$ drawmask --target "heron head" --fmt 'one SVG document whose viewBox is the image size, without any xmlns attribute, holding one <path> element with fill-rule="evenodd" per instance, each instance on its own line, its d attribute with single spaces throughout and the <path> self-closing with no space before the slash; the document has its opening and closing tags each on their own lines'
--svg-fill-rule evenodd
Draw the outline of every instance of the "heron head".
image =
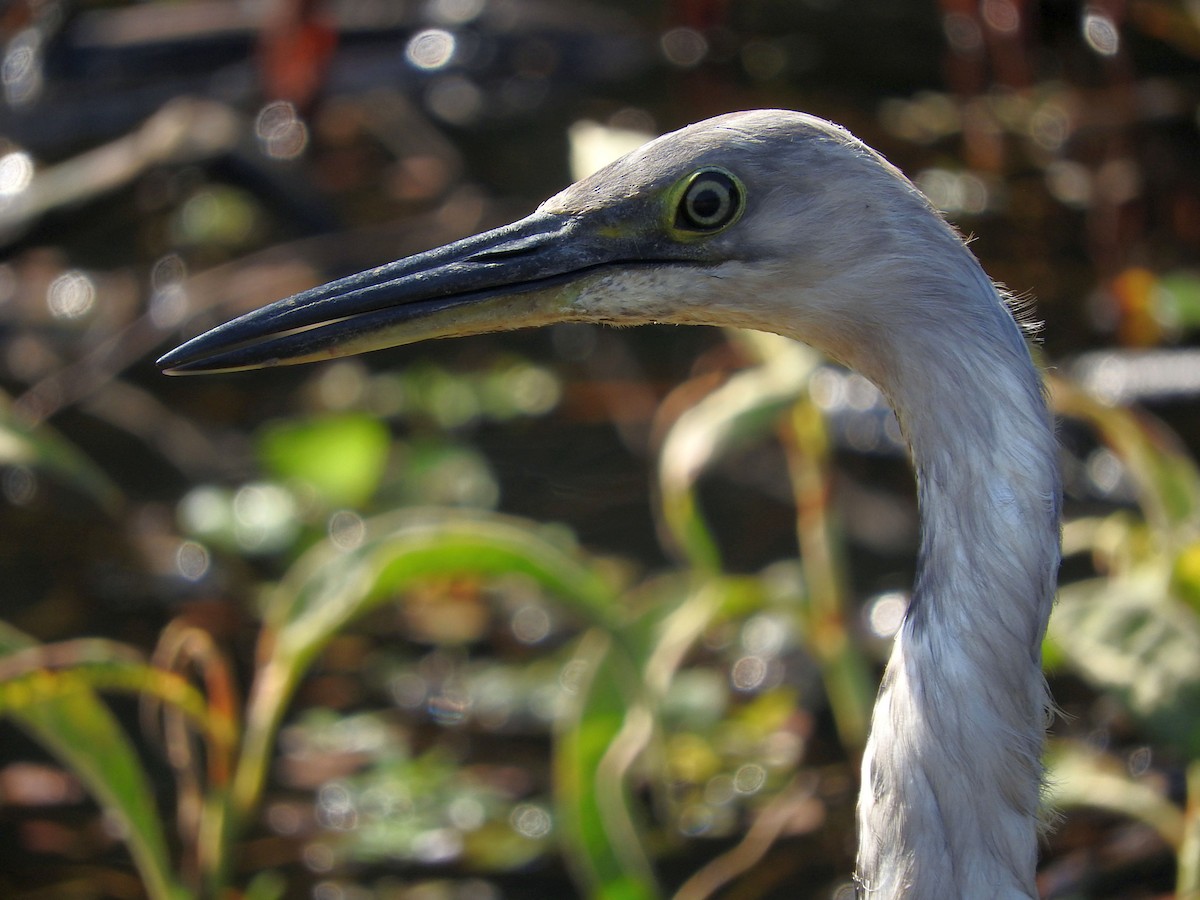
<svg viewBox="0 0 1200 900">
<path fill-rule="evenodd" d="M 917 227 L 947 228 L 907 180 L 875 153 L 839 127 L 795 111 L 765 110 L 724 115 L 662 136 L 555 195 L 521 221 L 306 291 L 235 319 L 180 346 L 158 361 L 170 373 L 218 372 L 323 359 L 424 340 L 567 322 L 716 324 L 782 331 L 848 360 L 865 327 L 879 327 L 890 315 L 878 288 L 879 268 L 900 257 L 898 249 Z"/>
</svg>

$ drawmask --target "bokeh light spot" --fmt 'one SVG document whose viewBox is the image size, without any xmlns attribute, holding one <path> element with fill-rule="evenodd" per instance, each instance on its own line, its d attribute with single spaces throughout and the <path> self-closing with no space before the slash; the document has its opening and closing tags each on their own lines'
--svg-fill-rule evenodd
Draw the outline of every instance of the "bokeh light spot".
<svg viewBox="0 0 1200 900">
<path fill-rule="evenodd" d="M 906 593 L 899 591 L 888 591 L 878 595 L 870 601 L 867 611 L 867 624 L 871 634 L 880 639 L 891 639 L 899 629 L 907 610 L 908 598 Z"/>
<path fill-rule="evenodd" d="M 234 495 L 232 506 L 235 540 L 247 552 L 273 552 L 287 546 L 298 532 L 299 526 L 295 501 L 291 493 L 280 485 L 268 483 L 256 483 L 243 486 Z"/>
<path fill-rule="evenodd" d="M 0 80 L 3 84 L 5 99 L 14 107 L 23 106 L 37 99 L 41 92 L 44 81 L 42 69 L 42 36 L 38 30 L 30 28 L 19 33 L 8 43 L 0 68 Z"/>
<path fill-rule="evenodd" d="M 1119 458 L 1111 451 L 1106 448 L 1098 448 L 1087 457 L 1085 469 L 1089 479 L 1095 489 L 1103 496 L 1113 495 L 1122 485 L 1125 475 L 1125 468 Z"/>
<path fill-rule="evenodd" d="M 413 855 L 424 864 L 440 864 L 449 862 L 460 856 L 463 850 L 463 840 L 460 832 L 452 828 L 437 828 L 422 832 L 413 839 L 412 846 Z"/>
<path fill-rule="evenodd" d="M 758 81 L 767 81 L 785 74 L 788 63 L 787 51 L 776 41 L 759 39 L 748 41 L 742 49 L 740 54 L 742 65 L 750 77 Z"/>
<path fill-rule="evenodd" d="M 462 831 L 476 831 L 486 823 L 487 813 L 483 803 L 475 796 L 461 796 L 453 799 L 449 804 L 446 811 L 448 819 L 457 828 Z"/>
<path fill-rule="evenodd" d="M 1115 23 L 1106 13 L 1093 7 L 1089 7 L 1083 17 L 1081 29 L 1083 37 L 1088 46 L 1095 52 L 1103 56 L 1112 56 L 1118 53 L 1120 46 L 1120 39 L 1119 32 Z"/>
<path fill-rule="evenodd" d="M 200 580 L 210 571 L 211 557 L 206 547 L 196 541 L 186 540 L 181 542 L 176 552 L 176 569 L 185 580 L 195 582 Z"/>
<path fill-rule="evenodd" d="M 255 123 L 255 131 L 264 154 L 273 158 L 285 160 L 297 158 L 307 148 L 309 137 L 308 128 L 298 114 L 294 105 L 286 101 L 274 101 L 264 106 L 258 113 Z"/>
<path fill-rule="evenodd" d="M 757 793 L 765 785 L 767 776 L 766 769 L 758 763 L 746 763 L 738 768 L 733 775 L 732 782 L 734 788 L 739 794 L 746 795 Z"/>
<path fill-rule="evenodd" d="M 37 492 L 38 482 L 36 474 L 26 465 L 11 465 L 4 468 L 3 473 L 0 477 L 0 490 L 7 501 L 16 506 L 27 506 L 32 502 Z"/>
<path fill-rule="evenodd" d="M 551 628 L 551 620 L 549 615 L 543 607 L 535 604 L 525 604 L 515 611 L 510 620 L 510 627 L 515 637 L 521 642 L 528 645 L 539 643 L 549 635 Z"/>
<path fill-rule="evenodd" d="M 967 54 L 979 51 L 983 45 L 983 36 L 977 20 L 972 16 L 962 12 L 953 11 L 947 13 L 943 18 L 943 31 L 952 49 L 959 53 Z"/>
<path fill-rule="evenodd" d="M 1128 763 L 1128 770 L 1130 775 L 1135 778 L 1143 777 L 1149 770 L 1152 762 L 1153 754 L 1152 748 L 1148 746 L 1142 746 L 1132 751 L 1129 756 Z"/>
<path fill-rule="evenodd" d="M 431 717 L 440 725 L 448 727 L 460 725 L 465 722 L 471 705 L 470 698 L 464 690 L 454 685 L 444 685 L 440 692 L 429 698 L 427 705 L 427 710 Z"/>
<path fill-rule="evenodd" d="M 482 13 L 485 7 L 485 0 L 430 0 L 426 8 L 427 13 L 430 17 L 443 24 L 450 25 L 458 25 L 465 24 L 474 20 Z"/>
<path fill-rule="evenodd" d="M 426 101 L 431 111 L 442 120 L 454 125 L 466 125 L 476 120 L 482 112 L 484 99 L 481 90 L 467 78 L 460 76 L 448 76 L 437 79 L 426 94 Z"/>
<path fill-rule="evenodd" d="M 56 319 L 67 320 L 78 319 L 88 314 L 93 308 L 96 297 L 95 285 L 91 278 L 77 270 L 71 270 L 60 275 L 52 281 L 48 289 L 46 301 L 50 312 Z"/>
<path fill-rule="evenodd" d="M 32 159 L 28 154 L 22 151 L 12 151 L 0 157 L 0 199 L 10 198 L 26 190 L 32 181 L 34 173 L 34 167 Z"/>
<path fill-rule="evenodd" d="M 751 655 L 739 658 L 733 665 L 730 672 L 731 683 L 738 691 L 752 691 L 761 687 L 766 679 L 768 666 L 766 660 L 759 656 Z"/>
<path fill-rule="evenodd" d="M 1003 35 L 1011 35 L 1016 33 L 1020 26 L 1020 12 L 1013 0 L 984 0 L 982 7 L 982 16 L 989 28 Z"/>
<path fill-rule="evenodd" d="M 418 69 L 429 71 L 438 70 L 447 66 L 453 58 L 457 43 L 454 35 L 448 31 L 436 28 L 423 30 L 413 35 L 406 46 L 405 55 L 409 62 Z"/>
<path fill-rule="evenodd" d="M 665 31 L 660 40 L 660 47 L 665 58 L 671 63 L 681 68 L 692 68 L 698 65 L 708 53 L 708 42 L 702 34 L 694 29 L 686 27 L 678 27 Z"/>
<path fill-rule="evenodd" d="M 532 803 L 523 803 L 518 805 L 513 809 L 510 819 L 510 823 L 516 832 L 527 838 L 535 840 L 542 839 L 549 835 L 553 824 L 549 812 L 542 807 Z"/>
<path fill-rule="evenodd" d="M 153 264 L 150 275 L 151 296 L 148 311 L 153 323 L 160 329 L 168 329 L 180 323 L 186 317 L 189 307 L 188 296 L 184 286 L 187 275 L 187 265 L 178 254 L 171 253 L 162 257 Z"/>
<path fill-rule="evenodd" d="M 340 550 L 349 551 L 358 548 L 364 541 L 366 534 L 366 524 L 362 517 L 354 511 L 346 510 L 339 510 L 329 517 L 327 529 L 331 543 Z"/>
<path fill-rule="evenodd" d="M 304 865 L 312 872 L 322 873 L 331 871 L 336 863 L 336 857 L 334 851 L 329 845 L 322 843 L 312 843 L 305 846 L 302 855 Z"/>
</svg>

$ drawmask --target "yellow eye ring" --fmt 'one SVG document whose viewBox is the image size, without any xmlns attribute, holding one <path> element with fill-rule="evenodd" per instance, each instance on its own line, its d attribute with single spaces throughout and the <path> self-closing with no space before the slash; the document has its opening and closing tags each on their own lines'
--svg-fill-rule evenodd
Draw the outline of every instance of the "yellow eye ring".
<svg viewBox="0 0 1200 900">
<path fill-rule="evenodd" d="M 707 167 L 696 171 L 680 182 L 678 200 L 676 204 L 673 225 L 678 230 L 695 234 L 712 234 L 722 230 L 737 221 L 743 211 L 745 200 L 745 191 L 739 180 L 728 171 L 718 167 Z"/>
</svg>

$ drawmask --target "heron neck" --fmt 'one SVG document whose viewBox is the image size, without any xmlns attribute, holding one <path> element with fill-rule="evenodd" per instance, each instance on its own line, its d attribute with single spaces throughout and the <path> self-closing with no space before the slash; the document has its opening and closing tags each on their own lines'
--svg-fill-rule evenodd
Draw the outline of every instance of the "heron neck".
<svg viewBox="0 0 1200 900">
<path fill-rule="evenodd" d="M 863 763 L 858 878 L 870 898 L 974 896 L 1035 897 L 1040 762 L 1048 697 L 1040 666 L 1040 647 L 1052 601 L 1058 562 L 1059 487 L 1053 427 L 1037 373 L 1017 329 L 989 283 L 990 297 L 969 298 L 970 320 L 951 319 L 927 332 L 935 342 L 920 368 L 885 384 L 911 446 L 921 508 L 922 540 L 914 593 L 884 678 Z"/>
</svg>

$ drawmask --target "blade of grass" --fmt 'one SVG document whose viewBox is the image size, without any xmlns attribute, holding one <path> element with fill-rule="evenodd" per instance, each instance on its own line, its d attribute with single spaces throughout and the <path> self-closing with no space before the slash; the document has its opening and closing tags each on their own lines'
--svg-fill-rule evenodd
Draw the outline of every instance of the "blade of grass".
<svg viewBox="0 0 1200 900">
<path fill-rule="evenodd" d="M 866 660 L 857 647 L 847 625 L 848 592 L 843 562 L 838 553 L 840 545 L 831 504 L 832 461 L 827 429 L 822 414 L 807 393 L 794 404 L 791 417 L 783 429 L 783 439 L 796 506 L 798 544 L 806 590 L 798 605 L 805 642 L 821 668 L 822 679 L 842 744 L 848 750 L 861 753 L 866 741 L 877 683 Z"/>
<path fill-rule="evenodd" d="M 521 574 L 532 579 L 557 600 L 589 622 L 614 630 L 621 614 L 614 591 L 605 578 L 579 556 L 550 539 L 546 530 L 521 520 L 481 512 L 421 510 L 373 523 L 367 541 L 352 551 L 341 551 L 329 541 L 317 546 L 295 565 L 268 598 L 259 650 L 260 661 L 248 703 L 245 739 L 234 778 L 232 817 L 225 827 L 236 832 L 258 804 L 276 733 L 298 681 L 331 638 L 352 621 L 380 605 L 401 598 L 406 590 L 431 578 L 469 575 L 483 578 Z"/>
<path fill-rule="evenodd" d="M 1193 759 L 1188 765 L 1186 777 L 1187 793 L 1187 805 L 1183 818 L 1182 838 L 1178 845 L 1177 900 L 1200 900 L 1200 760 Z"/>
<path fill-rule="evenodd" d="M 584 636 L 569 668 L 575 701 L 566 715 L 560 717 L 556 726 L 554 761 L 555 805 L 567 863 L 588 896 L 610 900 L 651 900 L 659 894 L 631 812 L 632 804 L 625 773 L 630 762 L 629 752 L 641 744 L 642 732 L 647 726 L 647 712 L 639 697 L 641 691 L 635 664 L 625 656 L 609 634 L 595 628 Z"/>
<path fill-rule="evenodd" d="M 1169 846 L 1178 851 L 1185 842 L 1185 820 L 1179 809 L 1151 785 L 1139 782 L 1130 777 L 1120 761 L 1110 756 L 1083 749 L 1073 742 L 1059 741 L 1047 753 L 1047 774 L 1044 802 L 1059 809 L 1083 806 L 1106 810 L 1133 818 L 1150 825 Z"/>
<path fill-rule="evenodd" d="M 1062 378 L 1048 378 L 1054 410 L 1059 414 L 1077 418 L 1091 425 L 1125 465 L 1137 492 L 1139 504 L 1153 532 L 1172 542 L 1193 537 L 1195 524 L 1200 517 L 1200 472 L 1177 437 L 1164 426 L 1146 414 L 1105 404 L 1089 396 L 1077 386 Z"/>
<path fill-rule="evenodd" d="M 96 696 L 86 676 L 68 669 L 58 671 L 44 669 L 30 672 L 0 684 L 0 698 L 4 711 L 68 767 L 107 813 L 119 821 L 126 842 L 149 896 L 158 900 L 178 900 L 186 895 L 183 887 L 174 880 L 161 819 L 137 753 L 107 707 Z M 33 640 L 4 624 L 0 628 L 0 654 L 20 652 L 35 646 Z"/>
<path fill-rule="evenodd" d="M 815 353 L 789 340 L 792 352 L 774 354 L 761 365 L 739 372 L 680 416 L 669 432 L 660 453 L 658 478 L 661 520 L 668 538 L 692 565 L 706 571 L 719 571 L 722 565 L 716 543 L 699 507 L 695 494 L 696 483 L 705 470 L 721 455 L 772 433 L 780 417 L 805 390 L 810 376 L 821 359 Z"/>
</svg>

